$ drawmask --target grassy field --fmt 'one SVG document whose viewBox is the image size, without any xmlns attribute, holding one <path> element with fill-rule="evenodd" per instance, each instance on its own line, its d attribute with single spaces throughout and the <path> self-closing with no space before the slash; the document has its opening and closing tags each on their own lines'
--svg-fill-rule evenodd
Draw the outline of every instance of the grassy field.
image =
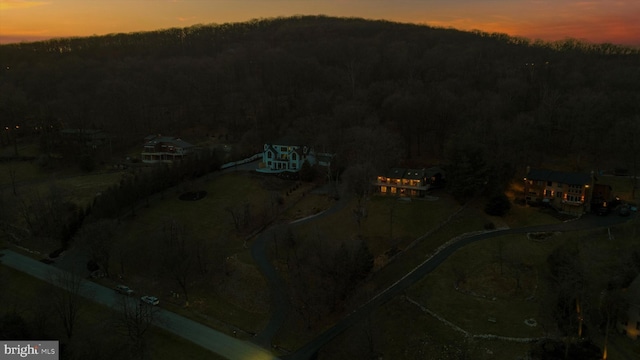
<svg viewBox="0 0 640 360">
<path fill-rule="evenodd" d="M 50 285 L 13 269 L 0 265 L 0 281 L 3 291 L 0 292 L 0 303 L 3 304 L 0 315 L 10 312 L 15 312 L 24 318 L 27 322 L 32 324 L 31 331 L 45 331 L 49 334 L 61 334 L 50 338 L 67 342 L 61 322 L 47 306 L 47 290 Z M 82 305 L 72 342 L 78 351 L 89 351 L 88 348 L 93 348 L 93 357 L 97 356 L 95 348 L 108 351 L 121 346 L 127 341 L 126 334 L 118 332 L 114 321 L 119 318 L 119 314 L 110 309 L 85 299 Z M 194 344 L 158 328 L 152 328 L 147 337 L 150 358 L 159 360 L 190 359 L 224 359 L 217 355 Z M 38 329 L 34 328 L 34 323 L 40 324 Z M 106 357 L 103 353 L 101 358 Z"/>
<path fill-rule="evenodd" d="M 554 235 L 542 242 L 529 241 L 525 235 L 512 235 L 495 238 L 472 244 L 456 252 L 449 259 L 407 292 L 408 296 L 432 311 L 472 334 L 491 334 L 513 337 L 542 337 L 547 330 L 553 332 L 556 323 L 551 316 L 547 299 L 550 291 L 546 261 L 549 254 L 559 246 L 568 244 L 579 248 L 583 263 L 590 264 L 587 271 L 589 275 L 605 273 L 619 258 L 620 254 L 640 250 L 633 225 L 625 225 L 612 230 L 616 235 L 614 240 L 608 240 L 608 233 L 604 230 L 586 231 Z M 513 358 L 524 355 L 529 346 L 496 340 L 487 342 L 495 345 L 489 348 L 496 358 Z M 407 321 L 399 321 L 388 325 L 391 334 L 404 333 Z M 601 279 L 589 284 L 593 297 L 598 298 L 600 290 L 607 284 Z M 632 343 L 621 336 L 613 335 L 618 337 L 616 342 L 634 352 Z M 524 324 L 524 319 L 534 318 L 539 326 L 531 327 Z M 518 270 L 510 264 L 525 264 Z M 503 260 L 503 272 L 499 270 L 501 256 Z M 515 348 L 507 351 L 506 344 L 510 344 Z M 449 338 L 449 342 L 455 342 L 456 336 Z M 518 276 L 520 281 L 520 287 L 516 286 Z M 501 350 L 505 356 L 496 356 Z"/>
<path fill-rule="evenodd" d="M 127 273 L 133 274 L 126 280 L 130 286 L 158 295 L 170 309 L 184 315 L 229 333 L 236 328 L 251 333 L 259 331 L 267 322 L 269 308 L 269 293 L 264 279 L 253 264 L 247 238 L 253 231 L 252 227 L 242 227 L 239 231 L 235 229 L 230 210 L 238 212 L 243 216 L 250 216 L 249 224 L 261 223 L 277 215 L 282 207 L 288 205 L 302 189 L 292 190 L 292 182 L 243 172 L 214 176 L 210 181 L 199 181 L 189 186 L 195 191 L 203 190 L 208 193 L 203 199 L 196 201 L 183 201 L 179 199 L 180 190 L 166 192 L 164 198 L 137 212 L 136 217 L 127 223 L 123 232 L 121 246 L 137 256 L 124 255 L 127 259 Z M 179 292 L 179 288 L 172 279 L 162 278 L 159 255 L 156 255 L 162 226 L 170 220 L 184 225 L 190 235 L 200 238 L 212 245 L 208 250 L 215 258 L 225 262 L 225 273 L 218 271 L 195 280 L 191 286 L 189 308 L 184 308 L 184 301 L 170 296 L 171 291 Z M 279 206 L 276 200 L 281 195 L 285 203 Z M 117 269 L 120 261 L 114 258 L 112 266 Z M 143 257 L 146 261 L 137 261 Z"/>
<path fill-rule="evenodd" d="M 369 318 L 346 331 L 324 347 L 319 355 L 319 359 L 345 359 L 366 358 L 362 355 L 376 354 L 372 358 L 397 359 L 458 359 L 462 358 L 478 360 L 499 359 L 515 359 L 514 354 L 524 355 L 528 349 L 529 345 L 515 342 L 497 341 L 474 339 L 466 339 L 463 334 L 452 329 L 419 308 L 402 297 L 397 297 L 374 312 Z"/>
<path fill-rule="evenodd" d="M 527 337 L 538 337 L 543 335 L 541 327 L 530 327 L 524 324 L 525 319 L 534 318 L 540 321 L 540 305 L 534 300 L 539 293 L 546 291 L 545 284 L 539 280 L 544 270 L 540 264 L 544 265 L 547 254 L 558 244 L 553 240 L 542 242 L 534 242 L 527 240 L 526 235 L 515 235 L 496 238 L 469 245 L 459 250 L 409 292 L 410 296 L 428 308 L 474 334 L 492 334 L 504 336 Z M 525 263 L 527 268 L 517 271 L 510 263 Z M 500 271 L 500 246 L 502 246 L 502 271 Z M 520 276 L 520 289 L 517 285 L 516 276 Z M 489 322 L 487 318 L 496 318 L 496 323 Z"/>
<path fill-rule="evenodd" d="M 310 186 L 245 172 L 237 172 L 194 181 L 165 192 L 160 200 L 151 203 L 126 222 L 116 244 L 111 269 L 126 274 L 123 281 L 138 291 L 159 296 L 163 307 L 230 334 L 236 328 L 240 337 L 249 337 L 264 327 L 269 316 L 269 294 L 265 281 L 252 263 L 249 238 L 259 224 L 265 224 L 274 219 L 289 221 L 315 214 L 331 206 L 335 201 L 323 195 L 309 194 Z M 531 242 L 524 236 L 510 236 L 488 240 L 465 247 L 406 293 L 409 297 L 471 333 L 531 337 L 542 336 L 542 326 L 531 327 L 524 325 L 524 319 L 535 318 L 541 325 L 551 321 L 539 299 L 549 290 L 543 280 L 545 258 L 561 242 L 576 242 L 587 236 L 606 238 L 604 233 L 555 235 L 551 240 L 539 243 Z M 486 216 L 481 202 L 473 203 L 454 216 L 461 206 L 443 192 L 436 200 L 415 199 L 407 201 L 391 197 L 373 196 L 365 202 L 366 215 L 359 225 L 354 214 L 357 204 L 354 199 L 340 211 L 299 227 L 295 231 L 302 238 L 319 232 L 336 241 L 363 238 L 375 257 L 375 271 L 350 302 L 356 304 L 387 287 L 430 256 L 436 248 L 455 237 L 470 232 L 483 231 L 488 223 L 501 227 L 519 227 L 555 223 L 559 220 L 539 208 L 515 205 L 504 218 Z M 378 339 L 374 350 L 386 358 L 427 357 L 436 353 L 442 358 L 453 351 L 470 353 L 474 359 L 513 358 L 524 354 L 529 345 L 499 341 L 475 341 L 465 344 L 462 336 L 405 299 L 397 298 L 379 309 L 367 322 L 367 327 L 356 329 Z M 211 273 L 190 283 L 189 306 L 171 294 L 179 291 L 178 285 L 163 274 L 159 242 L 163 225 L 171 221 L 183 224 L 189 233 L 212 244 L 208 251 L 225 264 L 225 272 Z M 51 174 L 42 172 L 29 161 L 0 165 L 0 184 L 6 193 L 10 183 L 6 166 L 12 166 L 23 185 L 18 189 L 22 193 L 46 193 L 53 182 L 73 202 L 82 205 L 91 200 L 95 194 L 120 180 L 121 172 L 73 176 L 70 172 L 51 181 Z M 331 318 L 311 331 L 302 328 L 294 313 L 291 323 L 279 336 L 276 343 L 293 350 L 337 319 Z M 349 331 L 326 348 L 320 358 L 352 358 L 343 354 L 359 354 L 367 348 L 367 338 L 360 339 L 356 345 L 350 344 L 357 335 Z M 171 354 L 177 358 L 202 358 L 197 349 L 192 356 L 176 350 L 189 343 L 164 349 L 165 343 L 182 341 L 158 330 L 153 337 L 154 345 L 164 354 Z M 604 255 L 610 244 L 589 242 L 591 253 L 602 255 L 594 263 L 594 271 L 603 270 L 612 259 Z M 178 198 L 186 190 L 204 190 L 208 195 L 199 201 L 183 201 Z M 626 194 L 624 178 L 615 178 L 614 190 L 616 194 Z M 232 220 L 232 212 L 248 220 L 236 229 Z M 617 239 L 630 239 L 629 232 L 614 230 Z M 94 308 L 93 323 L 104 321 Z M 634 245 L 622 243 L 616 246 L 630 250 Z M 102 279 L 108 287 L 116 284 L 114 280 Z M 25 298 L 37 295 L 26 289 Z M 386 330 L 377 335 L 371 327 Z M 495 323 L 487 321 L 489 317 L 497 319 Z"/>
<path fill-rule="evenodd" d="M 509 235 L 474 243 L 458 251 L 432 273 L 406 292 L 406 296 L 472 334 L 491 334 L 512 337 L 544 337 L 546 331 L 553 331 L 556 325 L 550 313 L 547 259 L 548 255 L 560 245 L 579 247 L 583 264 L 587 264 L 588 276 L 606 273 L 625 254 L 640 250 L 637 240 L 639 232 L 637 225 L 628 224 L 610 229 L 615 240 L 609 240 L 607 229 L 556 234 L 540 242 L 528 240 L 526 235 Z M 350 359 L 358 351 L 370 351 L 369 339 L 361 337 L 363 332 L 374 339 L 376 354 L 385 358 L 435 358 L 439 359 L 458 358 L 451 354 L 465 354 L 466 358 L 481 359 L 514 359 L 526 354 L 532 345 L 513 341 L 476 339 L 465 342 L 464 336 L 400 296 L 382 307 L 369 319 L 342 334 L 323 349 L 320 358 Z M 478 206 L 470 206 L 445 226 L 426 239 L 439 243 L 462 233 L 481 229 L 486 219 Z M 426 255 L 432 247 L 425 240 L 374 275 L 373 280 L 381 279 L 385 284 L 409 270 L 409 264 Z M 522 226 L 558 222 L 555 218 L 534 208 L 521 207 L 507 222 L 518 223 Z M 610 338 L 617 346 L 609 348 L 609 358 L 627 358 L 629 354 L 640 354 L 640 346 L 621 335 L 611 333 Z M 600 279 L 589 284 L 593 298 L 597 298 L 605 283 Z M 524 319 L 535 319 L 538 326 L 532 327 L 525 324 Z M 369 287 L 369 296 L 377 291 Z"/>
</svg>

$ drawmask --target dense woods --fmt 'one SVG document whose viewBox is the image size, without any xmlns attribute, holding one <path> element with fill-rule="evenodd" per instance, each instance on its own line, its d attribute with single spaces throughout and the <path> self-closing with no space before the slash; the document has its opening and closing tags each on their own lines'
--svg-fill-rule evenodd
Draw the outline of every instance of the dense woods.
<svg viewBox="0 0 640 360">
<path fill-rule="evenodd" d="M 316 148 L 341 154 L 346 163 L 358 162 L 358 149 L 379 143 L 381 152 L 392 149 L 398 153 L 382 155 L 378 168 L 404 160 L 432 163 L 462 156 L 470 147 L 490 168 L 522 170 L 526 164 L 571 167 L 575 170 L 607 169 L 619 166 L 633 171 L 638 165 L 640 126 L 640 51 L 611 44 L 592 45 L 572 40 L 550 43 L 492 34 L 361 19 L 306 16 L 256 20 L 243 23 L 197 26 L 140 33 L 58 39 L 0 46 L 2 69 L 0 84 L 0 116 L 5 127 L 23 126 L 12 135 L 5 133 L 2 142 L 26 132 L 59 127 L 99 128 L 117 136 L 123 146 L 138 144 L 147 133 L 183 134 L 190 129 L 202 129 L 200 135 L 221 135 L 248 151 L 259 150 L 263 142 L 292 132 Z M 383 129 L 361 141 L 352 141 L 354 131 L 364 128 Z"/>
<path fill-rule="evenodd" d="M 40 146 L 36 164 L 45 169 L 51 160 L 79 162 L 81 169 L 90 173 L 98 161 L 120 160 L 139 149 L 145 135 L 165 133 L 199 145 L 212 137 L 232 146 L 238 155 L 259 152 L 264 143 L 287 136 L 323 152 L 336 153 L 330 169 L 321 174 L 306 162 L 300 178 L 327 177 L 331 183 L 339 175 L 359 201 L 352 213 L 360 231 L 373 178 L 391 166 L 424 167 L 437 164 L 446 168 L 450 193 L 458 200 L 468 200 L 485 189 L 487 214 L 503 216 L 512 204 L 503 191 L 516 174 L 523 174 L 526 166 L 578 171 L 622 169 L 631 174 L 640 174 L 640 50 L 611 44 L 589 44 L 571 40 L 550 43 L 494 34 L 352 18 L 306 16 L 255 20 L 243 23 L 197 26 L 140 33 L 58 39 L 0 46 L 0 147 L 15 148 L 15 160 L 33 160 L 19 157 L 17 142 L 30 138 Z M 98 193 L 91 203 L 80 206 L 67 199 L 66 194 L 56 186 L 25 196 L 16 192 L 17 164 L 7 160 L 12 194 L 0 207 L 18 209 L 1 213 L 3 223 L 23 222 L 25 236 L 48 238 L 60 243 L 59 253 L 75 240 L 105 274 L 122 273 L 128 257 L 116 241 L 118 221 L 127 215 L 135 218 L 138 207 L 156 194 L 163 199 L 171 186 L 190 191 L 196 178 L 218 169 L 224 160 L 218 151 L 202 148 L 197 154 L 171 166 L 159 166 L 141 171 L 135 165 L 124 171 L 120 182 Z M 274 235 L 275 257 L 285 270 L 291 305 L 308 330 L 323 327 L 327 318 L 348 310 L 361 283 L 374 271 L 374 255 L 361 234 L 346 242 L 319 231 L 309 234 L 289 231 Z M 577 327 L 594 332 L 611 327 L 609 320 L 622 311 L 615 294 L 638 273 L 638 251 L 616 254 L 620 266 L 598 280 L 608 290 L 596 301 L 586 283 L 595 276 L 577 249 L 566 247 L 553 252 L 547 261 L 554 296 L 546 301 L 562 334 L 569 336 Z M 184 302 L 194 301 L 194 281 L 218 273 L 231 276 L 223 253 L 211 250 L 225 247 L 227 239 L 203 239 L 184 224 L 169 217 L 152 235 L 159 240 L 153 254 L 159 261 L 155 271 L 179 290 Z M 286 201 L 274 192 L 262 211 L 245 202 L 224 208 L 236 233 L 245 237 L 255 222 L 266 227 L 271 213 Z M 144 337 L 153 313 L 123 301 L 123 318 L 116 323 L 140 358 L 146 351 Z M 109 149 L 88 150 L 81 142 L 60 140 L 60 128 L 101 129 L 109 133 Z M 80 336 L 73 326 L 79 307 L 76 298 L 56 296 L 54 306 L 71 310 L 59 311 L 68 339 Z M 356 346 L 376 355 L 376 334 L 368 318 Z M 556 351 L 588 351 L 591 345 L 575 350 L 562 343 L 541 342 L 531 351 L 532 358 Z M 6 313 L 0 321 L 17 334 L 26 332 L 21 316 Z M 513 262 L 519 289 L 523 263 L 518 253 Z M 394 208 L 389 208 L 389 237 L 393 240 Z M 502 243 L 499 247 L 500 272 L 505 258 Z M 576 304 L 582 304 L 579 323 L 574 313 Z"/>
</svg>

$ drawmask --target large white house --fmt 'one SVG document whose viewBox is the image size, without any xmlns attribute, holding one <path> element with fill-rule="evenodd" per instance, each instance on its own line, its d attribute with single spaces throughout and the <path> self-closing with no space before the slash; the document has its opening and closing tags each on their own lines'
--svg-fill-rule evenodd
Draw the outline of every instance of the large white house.
<svg viewBox="0 0 640 360">
<path fill-rule="evenodd" d="M 317 164 L 323 166 L 329 166 L 333 155 L 326 153 L 315 153 L 312 149 L 307 146 L 301 145 L 297 145 L 291 141 L 281 140 L 271 144 L 264 144 L 263 153 L 263 160 L 257 171 L 267 173 L 296 172 L 300 170 L 306 160 L 311 165 Z"/>
</svg>

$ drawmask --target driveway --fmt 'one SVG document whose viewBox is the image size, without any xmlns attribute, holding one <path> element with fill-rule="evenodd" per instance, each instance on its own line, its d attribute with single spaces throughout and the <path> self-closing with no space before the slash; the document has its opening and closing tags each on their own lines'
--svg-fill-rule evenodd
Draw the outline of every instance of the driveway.
<svg viewBox="0 0 640 360">
<path fill-rule="evenodd" d="M 525 234 L 531 232 L 562 232 L 584 230 L 614 226 L 625 222 L 638 215 L 634 214 L 630 217 L 621 217 L 613 215 L 602 217 L 588 214 L 577 220 L 554 224 L 528 227 L 493 231 L 463 238 L 442 248 L 399 280 L 354 311 L 348 314 L 333 326 L 329 328 L 286 358 L 294 360 L 304 360 L 313 358 L 322 346 L 356 323 L 364 319 L 377 308 L 403 292 L 435 269 L 457 250 L 465 246 L 478 241 L 509 234 Z"/>
<path fill-rule="evenodd" d="M 157 318 L 154 322 L 156 326 L 192 342 L 219 355 L 229 359 L 254 359 L 259 360 L 278 359 L 270 352 L 250 342 L 237 339 L 207 327 L 201 324 L 166 310 L 159 308 Z M 36 260 L 9 250 L 1 250 L 0 255 L 0 262 L 4 265 L 15 269 L 52 284 L 52 280 L 66 271 L 53 266 L 47 265 Z M 119 310 L 121 302 L 121 295 L 111 289 L 83 279 L 81 295 L 95 302 L 113 309 Z"/>
<path fill-rule="evenodd" d="M 272 340 L 285 321 L 290 309 L 290 305 L 288 293 L 288 287 L 276 269 L 272 265 L 268 255 L 267 247 L 267 243 L 271 241 L 277 236 L 282 234 L 287 228 L 297 226 L 326 216 L 334 213 L 345 207 L 349 200 L 349 197 L 343 196 L 330 208 L 318 214 L 314 215 L 288 223 L 282 223 L 274 225 L 262 232 L 253 243 L 251 249 L 252 256 L 261 273 L 266 277 L 271 295 L 271 316 L 267 326 L 253 339 L 256 343 L 268 348 L 272 346 Z"/>
</svg>

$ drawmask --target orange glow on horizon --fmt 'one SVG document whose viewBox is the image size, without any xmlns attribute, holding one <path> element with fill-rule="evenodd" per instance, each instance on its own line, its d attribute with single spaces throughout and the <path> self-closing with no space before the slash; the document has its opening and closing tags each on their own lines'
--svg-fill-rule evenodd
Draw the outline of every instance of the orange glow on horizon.
<svg viewBox="0 0 640 360">
<path fill-rule="evenodd" d="M 606 42 L 636 46 L 640 45 L 640 0 L 568 0 L 561 2 L 546 0 L 495 0 L 491 2 L 480 2 L 473 0 L 452 0 L 439 2 L 406 0 L 312 0 L 307 1 L 273 0 L 250 1 L 244 0 L 223 1 L 181 0 L 131 0 L 124 2 L 102 0 L 0 0 L 0 43 L 56 37 L 83 36 L 149 31 L 200 24 L 210 24 L 248 21 L 252 19 L 299 15 L 322 15 L 385 20 L 464 30 L 478 30 L 489 33 L 504 33 L 512 36 L 553 41 L 571 38 L 597 43 Z"/>
</svg>

